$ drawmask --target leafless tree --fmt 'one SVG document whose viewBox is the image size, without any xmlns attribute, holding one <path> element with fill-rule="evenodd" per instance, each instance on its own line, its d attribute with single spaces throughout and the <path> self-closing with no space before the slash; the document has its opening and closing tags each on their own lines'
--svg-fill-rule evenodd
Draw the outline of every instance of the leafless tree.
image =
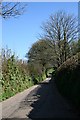
<svg viewBox="0 0 80 120">
<path fill-rule="evenodd" d="M 15 17 L 19 16 L 19 15 L 23 14 L 26 9 L 27 4 L 24 2 L 2 2 L 1 0 L 0 5 L 0 16 L 1 16 L 6 19 L 6 18 Z"/>
<path fill-rule="evenodd" d="M 72 40 L 78 39 L 78 31 L 79 33 L 78 28 L 78 22 L 76 18 L 77 17 L 75 17 L 72 15 L 70 15 L 64 12 L 64 11 L 61 11 L 57 12 L 57 13 L 53 15 L 53 14 L 51 15 L 49 20 L 47 22 L 43 23 L 42 28 L 44 32 L 44 36 L 42 37 L 46 37 L 44 38 L 51 40 L 54 47 L 55 54 L 57 55 L 57 59 L 59 64 L 62 64 L 62 62 L 66 61 L 66 60 L 69 56 L 69 45 Z"/>
</svg>

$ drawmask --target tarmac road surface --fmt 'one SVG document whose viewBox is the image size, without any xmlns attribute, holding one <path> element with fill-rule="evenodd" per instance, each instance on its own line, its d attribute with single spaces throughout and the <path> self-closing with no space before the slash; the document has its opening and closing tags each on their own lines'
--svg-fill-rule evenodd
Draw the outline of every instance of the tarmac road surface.
<svg viewBox="0 0 80 120">
<path fill-rule="evenodd" d="M 8 118 L 31 118 L 29 119 L 38 118 L 76 118 L 78 117 L 76 113 L 74 113 L 72 109 L 68 103 L 66 101 L 59 93 L 56 87 L 54 80 L 52 80 L 49 78 L 46 79 L 46 80 L 41 83 L 37 85 L 37 87 L 32 90 L 26 97 L 25 95 L 25 99 L 22 100 L 19 105 L 18 109 L 13 112 Z"/>
</svg>

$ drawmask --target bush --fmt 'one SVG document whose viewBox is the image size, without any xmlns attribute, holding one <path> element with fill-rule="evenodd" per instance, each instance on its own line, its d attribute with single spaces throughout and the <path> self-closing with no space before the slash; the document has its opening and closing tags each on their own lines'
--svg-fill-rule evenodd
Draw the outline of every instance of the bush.
<svg viewBox="0 0 80 120">
<path fill-rule="evenodd" d="M 20 92 L 29 87 L 33 85 L 33 83 L 30 76 L 29 75 L 27 67 L 27 63 L 23 62 L 25 61 L 19 60 L 17 59 L 14 54 L 10 54 L 11 52 L 10 53 L 8 49 L 5 53 L 5 49 L 4 51 L 4 54 L 2 54 L 2 74 L 0 74 L 0 78 L 2 79 L 0 82 L 2 86 L 2 92 L 0 96 L 0 100 L 4 100 L 14 95 L 19 92 Z"/>
<path fill-rule="evenodd" d="M 57 70 L 55 77 L 56 83 L 58 88 L 62 95 L 66 97 L 68 99 L 79 109 L 80 109 L 80 52 L 78 53 L 74 56 L 69 59 L 60 66 Z"/>
</svg>

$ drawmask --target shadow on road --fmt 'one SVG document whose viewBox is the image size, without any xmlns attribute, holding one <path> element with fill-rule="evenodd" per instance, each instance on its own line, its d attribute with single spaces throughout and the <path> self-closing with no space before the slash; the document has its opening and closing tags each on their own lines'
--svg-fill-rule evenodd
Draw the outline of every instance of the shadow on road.
<svg viewBox="0 0 80 120">
<path fill-rule="evenodd" d="M 49 114 L 48 107 L 51 107 L 49 105 L 51 98 L 50 99 L 50 94 L 54 93 L 53 92 L 52 89 L 53 83 L 52 85 L 53 81 L 52 80 L 48 80 L 50 81 L 48 82 L 39 83 L 39 87 L 40 86 L 38 90 L 34 92 L 36 93 L 34 94 L 33 95 L 33 101 L 31 105 L 29 106 L 33 107 L 32 111 L 29 113 L 28 117 L 31 118 L 46 118 L 47 115 L 46 114 L 50 115 Z M 46 102 L 47 100 L 48 102 Z M 47 105 L 45 104 L 47 103 Z M 50 117 L 49 115 L 48 117 Z"/>
<path fill-rule="evenodd" d="M 38 86 L 27 95 L 20 103 L 18 110 L 15 111 L 12 118 L 15 120 L 20 119 L 18 118 L 23 118 L 27 119 L 28 118 L 32 119 L 37 118 L 62 118 L 60 119 L 65 118 L 78 118 L 78 116 L 76 116 L 72 109 L 62 96 L 60 95 L 58 91 L 54 80 L 52 79 L 48 79 L 44 81 L 43 82 L 38 84 Z"/>
<path fill-rule="evenodd" d="M 32 119 L 35 118 L 76 118 L 76 117 L 72 111 L 72 110 L 60 95 L 57 90 L 55 85 L 54 80 L 50 79 L 52 80 L 47 81 L 49 82 L 44 82 L 39 84 L 40 87 L 35 91 L 32 91 L 36 94 L 32 94 L 32 103 L 29 105 L 33 108 L 32 109 L 28 115 L 27 116 Z M 31 101 L 31 98 L 30 99 Z"/>
</svg>

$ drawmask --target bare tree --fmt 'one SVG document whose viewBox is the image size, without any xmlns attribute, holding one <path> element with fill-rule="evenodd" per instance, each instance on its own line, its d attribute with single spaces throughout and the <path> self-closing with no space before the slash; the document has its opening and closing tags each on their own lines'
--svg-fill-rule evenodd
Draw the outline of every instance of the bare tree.
<svg viewBox="0 0 80 120">
<path fill-rule="evenodd" d="M 53 14 L 51 15 L 49 20 L 47 22 L 43 23 L 42 28 L 44 32 L 44 36 L 43 37 L 47 39 L 51 40 L 54 47 L 55 55 L 56 53 L 58 63 L 59 65 L 63 63 L 62 62 L 66 61 L 66 60 L 69 56 L 69 45 L 72 40 L 78 39 L 78 22 L 76 18 L 77 17 L 75 17 L 72 15 L 70 15 L 64 12 L 64 11 L 61 11 L 57 12 L 57 13 L 53 15 Z"/>
<path fill-rule="evenodd" d="M 0 16 L 1 16 L 6 19 L 6 18 L 15 17 L 19 16 L 19 15 L 23 14 L 26 9 L 27 4 L 24 2 L 0 2 Z"/>
</svg>

